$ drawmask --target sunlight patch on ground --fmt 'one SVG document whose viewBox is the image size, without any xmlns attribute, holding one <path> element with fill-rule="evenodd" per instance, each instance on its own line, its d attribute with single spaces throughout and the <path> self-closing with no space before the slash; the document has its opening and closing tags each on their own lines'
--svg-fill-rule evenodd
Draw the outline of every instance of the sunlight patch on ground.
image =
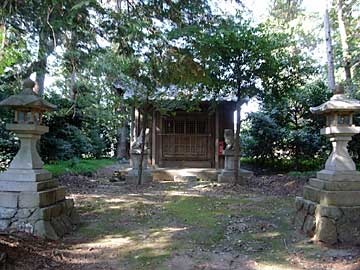
<svg viewBox="0 0 360 270">
<path fill-rule="evenodd" d="M 267 232 L 263 233 L 258 233 L 256 234 L 256 238 L 273 238 L 277 237 L 281 235 L 279 232 Z"/>
<path fill-rule="evenodd" d="M 89 194 L 76 194 L 72 193 L 71 196 L 76 199 L 79 199 L 80 200 L 84 198 L 88 199 L 92 199 L 103 198 L 104 196 L 105 195 Z"/>
<path fill-rule="evenodd" d="M 152 233 L 151 237 L 162 235 L 160 234 L 167 233 L 173 233 L 186 230 L 187 229 L 189 228 L 186 227 L 169 227 L 161 229 L 161 231 L 159 231 Z"/>
<path fill-rule="evenodd" d="M 132 200 L 128 199 L 126 199 L 122 197 L 123 198 L 117 198 L 105 199 L 105 202 L 110 203 L 123 203 L 132 202 Z"/>
<path fill-rule="evenodd" d="M 256 263 L 254 267 L 256 268 L 253 270 L 300 270 L 303 268 L 299 268 L 294 266 L 282 266 L 275 264 L 270 264 Z"/>
<path fill-rule="evenodd" d="M 121 237 L 113 235 L 108 235 L 110 236 L 104 236 L 103 238 L 93 242 L 81 244 L 73 247 L 76 249 L 80 248 L 81 249 L 100 249 L 113 248 L 111 249 L 124 247 L 125 245 L 134 244 L 134 241 L 130 239 L 132 238 L 126 237 Z"/>
<path fill-rule="evenodd" d="M 192 197 L 203 197 L 205 196 L 201 194 L 187 193 L 189 192 L 179 191 L 165 191 L 164 194 L 166 194 L 168 196 L 175 196 Z"/>
</svg>

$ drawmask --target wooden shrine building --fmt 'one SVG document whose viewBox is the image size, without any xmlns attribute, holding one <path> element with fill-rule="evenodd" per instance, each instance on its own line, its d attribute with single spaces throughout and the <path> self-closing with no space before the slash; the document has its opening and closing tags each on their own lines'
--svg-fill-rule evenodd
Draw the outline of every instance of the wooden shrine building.
<svg viewBox="0 0 360 270">
<path fill-rule="evenodd" d="M 201 110 L 193 112 L 178 111 L 174 114 L 168 115 L 163 115 L 158 111 L 154 110 L 148 125 L 150 132 L 149 144 L 150 150 L 149 163 L 156 167 L 171 167 L 182 168 L 186 167 L 203 168 L 223 168 L 224 160 L 222 153 L 224 146 L 224 129 L 234 129 L 234 114 L 236 103 L 232 101 L 222 101 L 217 104 L 215 109 L 207 102 L 203 102 L 201 106 Z M 141 116 L 136 109 L 133 114 L 133 127 L 131 132 L 132 136 L 131 141 L 135 134 L 139 134 L 141 125 Z"/>
</svg>

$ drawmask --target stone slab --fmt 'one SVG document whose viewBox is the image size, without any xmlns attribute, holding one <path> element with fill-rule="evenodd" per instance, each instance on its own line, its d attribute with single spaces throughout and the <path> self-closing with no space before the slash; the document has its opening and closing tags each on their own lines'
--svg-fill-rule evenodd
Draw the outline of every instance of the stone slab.
<svg viewBox="0 0 360 270">
<path fill-rule="evenodd" d="M 303 194 L 305 199 L 320 203 L 322 205 L 327 206 L 331 205 L 338 206 L 360 206 L 360 191 L 330 191 L 322 190 L 313 187 L 309 185 L 305 185 Z"/>
<path fill-rule="evenodd" d="M 328 181 L 315 178 L 311 178 L 309 181 L 309 185 L 316 188 L 329 191 L 360 191 L 360 181 Z"/>
<path fill-rule="evenodd" d="M 154 181 L 173 181 L 175 176 L 182 175 L 191 175 L 195 176 L 199 179 L 209 181 L 217 181 L 217 176 L 221 173 L 220 170 L 217 170 L 213 168 L 156 168 L 151 170 L 151 173 Z"/>
<path fill-rule="evenodd" d="M 58 240 L 59 238 L 59 236 L 52 225 L 49 221 L 40 220 L 34 224 L 34 234 L 41 237 L 52 240 Z"/>
<path fill-rule="evenodd" d="M 59 186 L 61 187 L 56 188 L 56 202 L 59 202 L 64 200 L 65 198 L 65 188 L 63 186 Z"/>
<path fill-rule="evenodd" d="M 11 169 L 11 168 L 6 171 L 0 174 L 0 181 L 16 181 L 20 182 L 24 181 L 26 182 L 30 181 L 33 182 L 37 182 L 49 180 L 52 178 L 52 174 L 46 170 L 42 169 Z"/>
<path fill-rule="evenodd" d="M 127 184 L 136 185 L 138 184 L 138 176 L 128 175 L 126 177 L 125 175 L 125 180 Z M 153 181 L 152 175 L 150 174 L 143 174 L 142 179 L 142 184 L 145 184 Z"/>
<path fill-rule="evenodd" d="M 344 212 L 353 207 L 341 207 L 341 208 L 334 206 L 326 206 L 318 205 L 317 209 L 316 210 L 316 216 L 321 217 L 326 217 L 336 221 L 337 220 L 338 220 L 344 216 Z"/>
<path fill-rule="evenodd" d="M 336 225 L 334 221 L 328 218 L 319 218 L 316 225 L 315 234 L 315 239 L 329 244 L 335 244 L 338 242 Z"/>
<path fill-rule="evenodd" d="M 0 207 L 0 219 L 9 219 L 13 218 L 16 214 L 17 212 L 17 208 L 10 208 Z"/>
<path fill-rule="evenodd" d="M 41 208 L 37 208 L 36 210 L 30 218 L 29 216 L 29 220 L 44 220 L 49 221 L 53 218 L 58 216 L 61 215 L 62 211 L 62 207 L 60 204 L 56 204 L 47 207 Z"/>
<path fill-rule="evenodd" d="M 0 181 L 0 190 L 3 191 L 21 192 L 24 191 L 42 191 L 48 189 L 54 188 L 58 186 L 58 181 L 53 179 L 51 180 L 38 182 L 12 181 Z"/>
<path fill-rule="evenodd" d="M 128 171 L 127 174 L 129 176 L 136 176 L 136 178 L 139 174 L 139 170 L 137 169 L 132 169 Z M 151 171 L 148 169 L 144 169 L 142 173 L 145 175 L 147 175 L 151 174 Z"/>
<path fill-rule="evenodd" d="M 17 208 L 18 205 L 19 193 L 13 192 L 0 192 L 0 207 L 8 207 Z"/>
<path fill-rule="evenodd" d="M 332 181 L 350 181 L 348 182 L 355 181 L 360 181 L 360 172 L 356 171 L 337 171 L 324 170 L 317 172 L 317 178 L 321 180 Z"/>
<path fill-rule="evenodd" d="M 178 175 L 174 176 L 173 180 L 176 181 L 196 181 L 198 180 L 197 176 L 193 175 Z"/>
<path fill-rule="evenodd" d="M 10 130 L 16 133 L 17 132 L 21 131 L 23 133 L 21 134 L 37 135 L 41 135 L 48 132 L 49 131 L 49 127 L 43 125 L 29 124 L 19 124 L 9 123 L 7 124 L 6 125 L 6 129 Z"/>
<path fill-rule="evenodd" d="M 44 191 L 36 192 L 21 192 L 19 198 L 19 207 L 22 208 L 43 207 L 56 203 L 57 193 L 59 188 L 52 188 L 54 189 L 49 189 Z"/>
<path fill-rule="evenodd" d="M 0 230 L 4 230 L 8 228 L 11 222 L 10 219 L 0 219 Z"/>
<path fill-rule="evenodd" d="M 217 179 L 219 183 L 220 182 L 230 183 L 234 182 L 234 172 L 232 171 L 223 170 L 220 175 L 219 174 Z M 238 175 L 240 180 L 242 179 L 246 179 L 245 180 L 250 177 L 253 176 L 253 172 L 243 169 L 239 169 L 239 171 Z"/>
<path fill-rule="evenodd" d="M 14 218 L 18 220 L 22 219 L 26 219 L 30 217 L 36 212 L 36 208 L 21 208 L 23 209 L 18 209 L 16 214 Z"/>
</svg>

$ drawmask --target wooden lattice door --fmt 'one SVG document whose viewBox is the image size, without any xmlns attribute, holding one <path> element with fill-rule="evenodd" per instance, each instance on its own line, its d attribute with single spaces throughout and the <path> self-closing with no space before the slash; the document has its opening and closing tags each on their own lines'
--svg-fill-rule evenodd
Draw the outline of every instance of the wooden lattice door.
<svg viewBox="0 0 360 270">
<path fill-rule="evenodd" d="M 208 158 L 208 140 L 209 136 L 208 129 L 208 120 L 206 119 L 173 118 L 164 118 L 163 121 L 162 146 L 162 154 L 163 158 L 174 158 L 186 160 L 204 160 Z"/>
</svg>

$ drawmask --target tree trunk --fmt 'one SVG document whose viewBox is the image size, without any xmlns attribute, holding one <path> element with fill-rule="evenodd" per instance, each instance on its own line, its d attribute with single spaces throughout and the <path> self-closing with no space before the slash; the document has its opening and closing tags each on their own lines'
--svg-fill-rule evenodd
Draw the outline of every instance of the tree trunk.
<svg viewBox="0 0 360 270">
<path fill-rule="evenodd" d="M 37 71 L 36 72 L 36 80 L 38 88 L 38 95 L 43 96 L 44 92 L 45 78 L 46 74 L 47 58 L 46 56 L 43 56 L 44 58 L 40 60 L 40 65 Z"/>
<path fill-rule="evenodd" d="M 239 96 L 237 101 L 236 108 L 236 114 L 237 118 L 236 125 L 236 129 L 234 141 L 234 151 L 235 149 L 234 158 L 234 183 L 235 185 L 240 184 L 239 173 L 239 167 L 240 147 L 240 139 L 241 115 L 241 102 Z"/>
<path fill-rule="evenodd" d="M 324 17 L 325 37 L 326 41 L 327 55 L 328 75 L 328 86 L 331 91 L 334 92 L 335 88 L 335 84 L 334 67 L 333 52 L 332 48 L 331 31 L 329 18 L 328 7 L 326 6 Z"/>
<path fill-rule="evenodd" d="M 116 155 L 117 159 L 126 159 L 127 157 L 127 146 L 128 128 L 128 121 L 125 121 L 122 127 L 120 127 L 117 131 L 117 148 Z"/>
<path fill-rule="evenodd" d="M 146 131 L 147 124 L 148 120 L 148 116 L 147 105 L 144 105 L 145 109 L 143 110 L 143 114 L 142 131 L 143 133 L 141 145 L 141 152 L 139 164 L 139 172 L 138 181 L 138 185 L 141 185 L 142 183 L 143 164 L 144 156 Z"/>
<path fill-rule="evenodd" d="M 39 34 L 39 41 L 38 56 L 38 60 L 39 64 L 36 70 L 36 80 L 38 87 L 38 95 L 43 96 L 44 92 L 44 86 L 45 78 L 47 70 L 47 61 L 48 51 L 49 49 L 47 45 L 47 33 L 43 29 Z"/>
<path fill-rule="evenodd" d="M 342 50 L 343 62 L 345 73 L 345 77 L 346 83 L 349 88 L 351 87 L 351 58 L 349 50 L 349 46 L 347 40 L 347 34 L 344 20 L 343 15 L 343 0 L 338 0 L 337 11 L 339 25 L 339 29 L 341 41 Z"/>
<path fill-rule="evenodd" d="M 71 79 L 70 92 L 71 90 L 70 96 L 71 100 L 73 103 L 72 108 L 73 106 L 73 116 L 71 117 L 75 118 L 76 117 L 77 107 L 77 98 L 78 94 L 77 83 L 77 73 L 75 67 L 73 66 L 72 68 Z"/>
<path fill-rule="evenodd" d="M 6 27 L 5 22 L 2 22 L 0 25 L 0 31 L 1 39 L 0 50 L 0 54 L 5 49 L 6 41 Z"/>
</svg>

